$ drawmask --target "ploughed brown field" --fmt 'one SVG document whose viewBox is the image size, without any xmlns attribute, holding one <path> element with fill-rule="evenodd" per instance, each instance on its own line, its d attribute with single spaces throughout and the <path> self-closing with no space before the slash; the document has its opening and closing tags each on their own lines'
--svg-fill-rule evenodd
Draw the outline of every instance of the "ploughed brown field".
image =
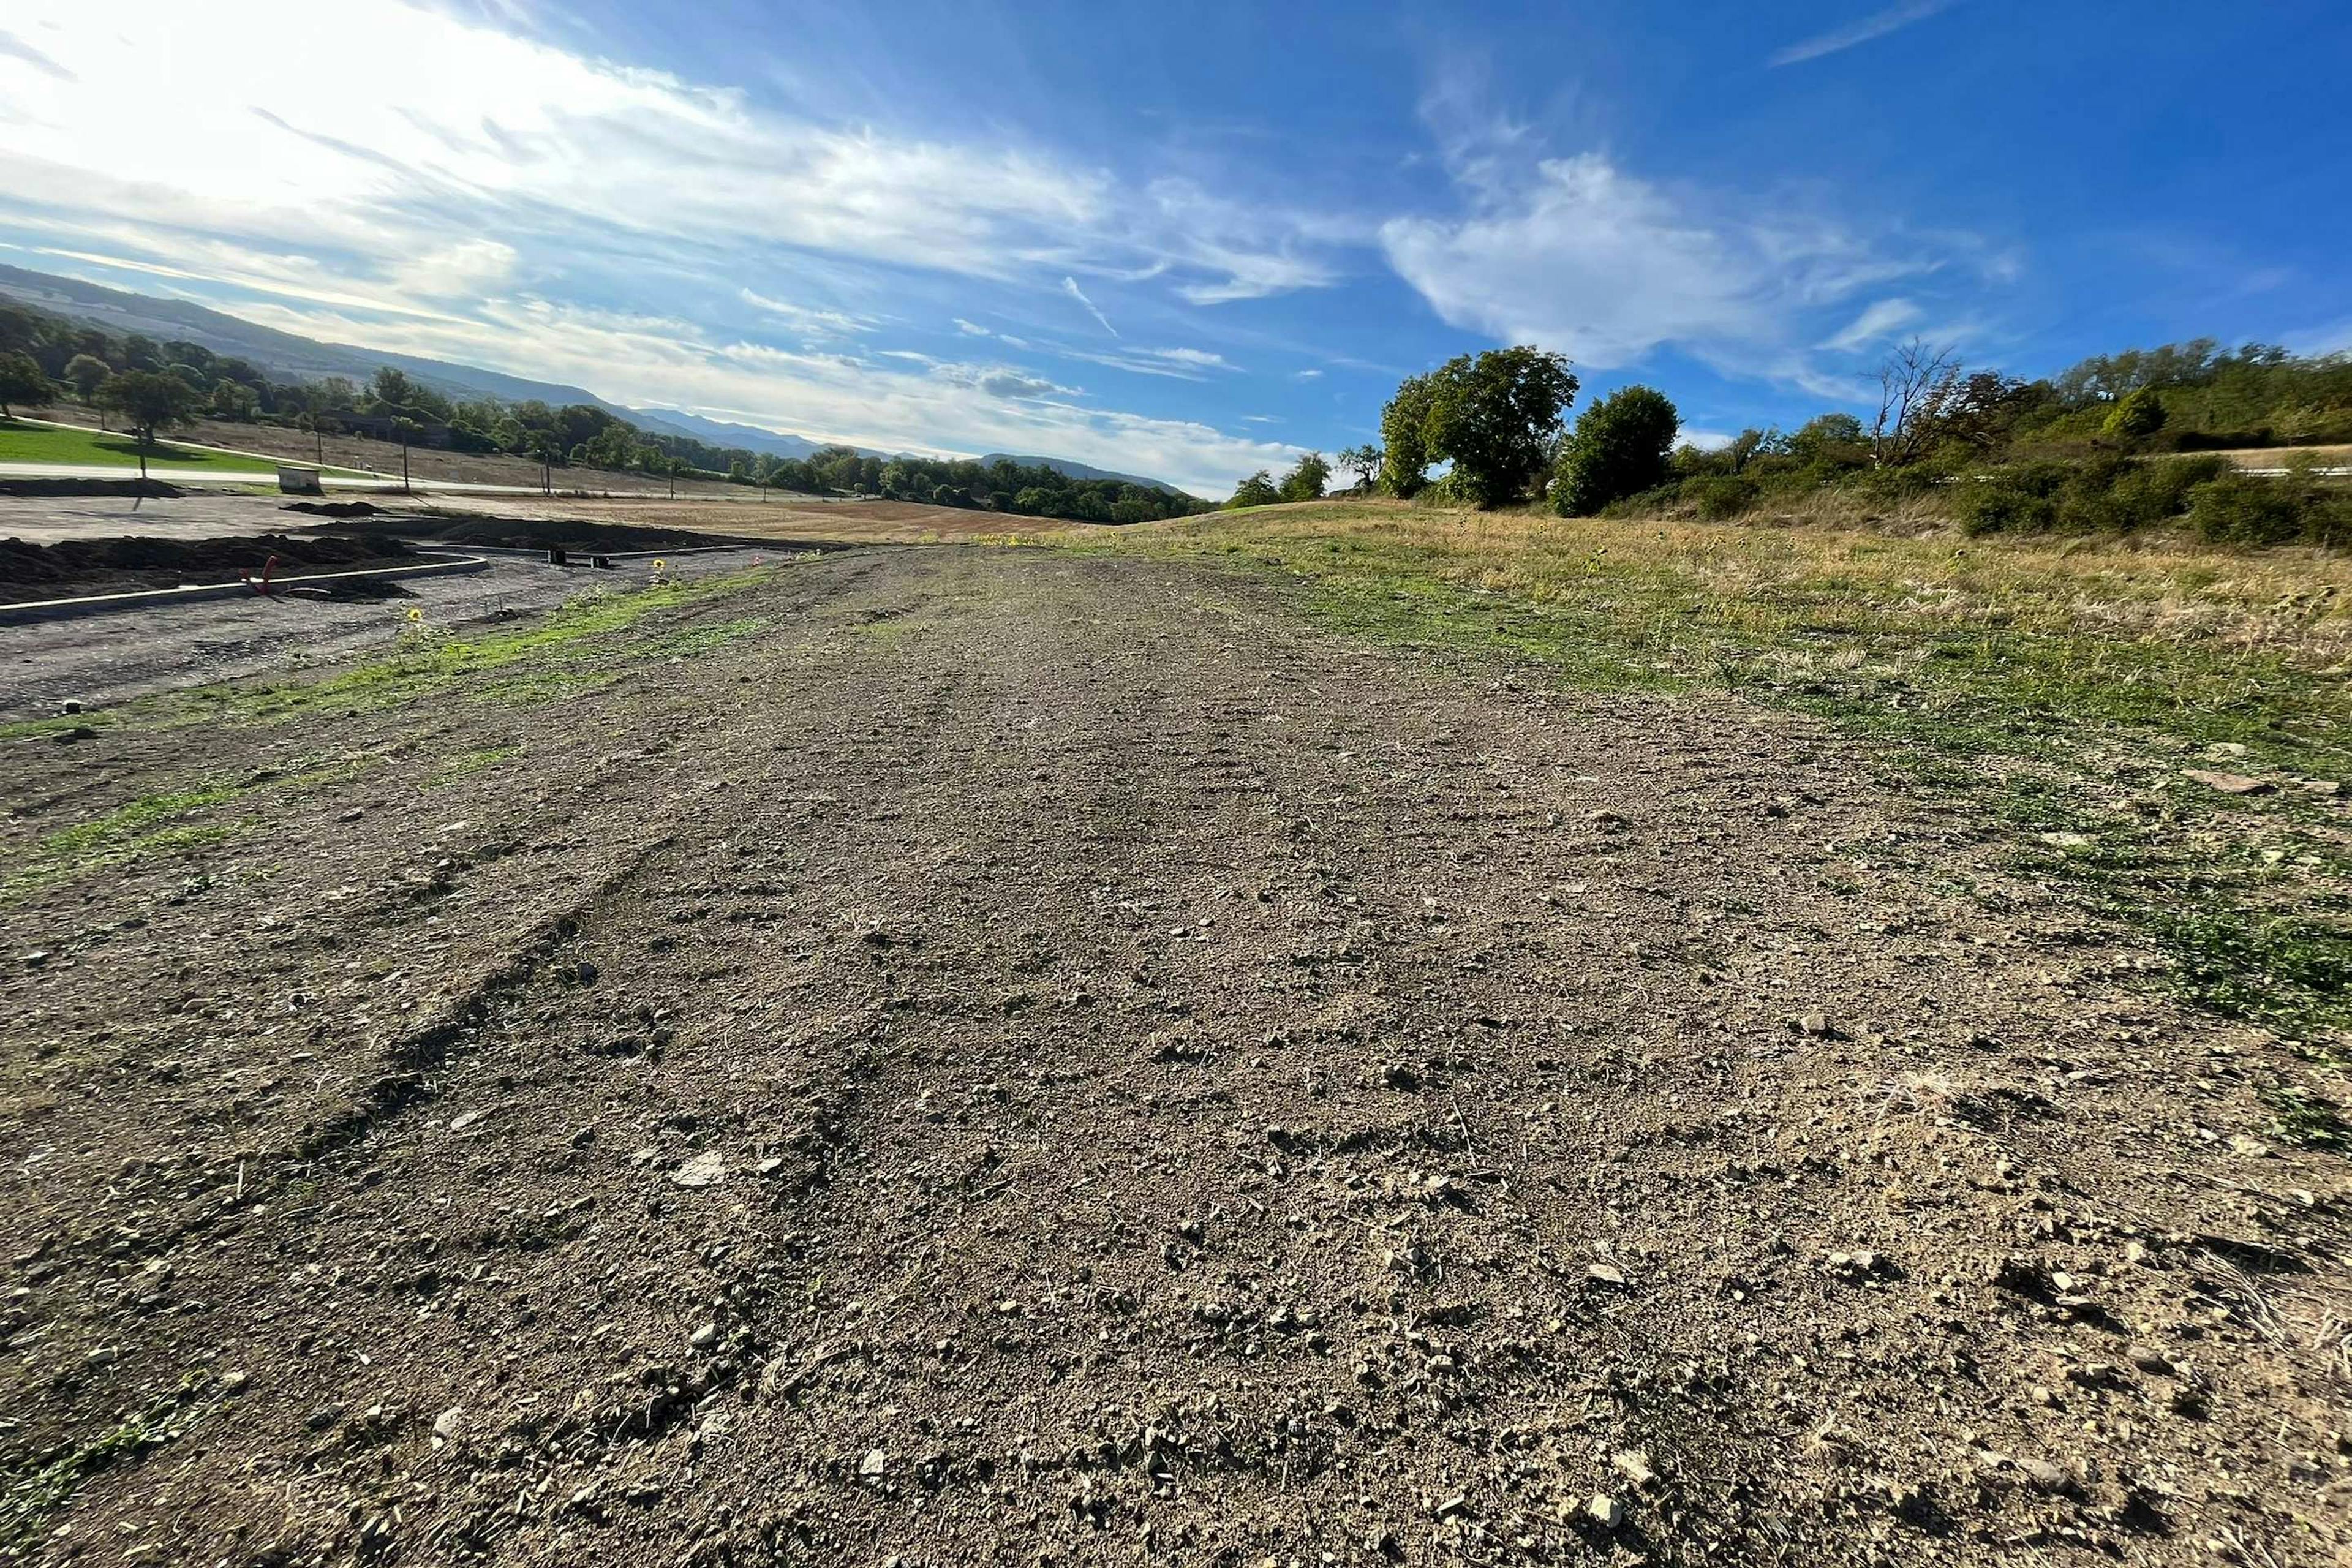
<svg viewBox="0 0 2352 1568">
<path fill-rule="evenodd" d="M 130 705 L 7 731 L 0 963 L 7 1362 L 0 1394 L 1 1540 L 24 1561 L 271 1563 L 2333 1563 L 2346 1536 L 2342 1156 L 2263 1140 L 2243 1066 L 2280 1048 L 2256 1028 L 2184 1010 L 2146 983 L 2147 949 L 2018 875 L 1965 801 L 1913 788 L 1847 734 L 1723 696 L 1564 693 L 1504 663 L 1356 643 L 1299 618 L 1273 589 L 1190 563 L 991 547 L 872 548 L 794 558 L 499 627 L 500 641 Z"/>
</svg>

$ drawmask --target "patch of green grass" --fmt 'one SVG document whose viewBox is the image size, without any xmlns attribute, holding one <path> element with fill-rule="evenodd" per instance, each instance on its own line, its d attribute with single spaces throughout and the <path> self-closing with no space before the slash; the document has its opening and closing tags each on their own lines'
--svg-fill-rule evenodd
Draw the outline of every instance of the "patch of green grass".
<svg viewBox="0 0 2352 1568">
<path fill-rule="evenodd" d="M 468 688 L 467 698 L 484 705 L 518 710 L 529 710 L 572 700 L 610 685 L 620 677 L 616 671 L 583 671 L 560 668 L 527 669 L 495 681 Z"/>
<path fill-rule="evenodd" d="M 689 658 L 710 652 L 758 633 L 772 624 L 768 618 L 754 616 L 695 627 L 643 642 L 632 650 L 636 658 L 648 660 L 674 658 Z"/>
<path fill-rule="evenodd" d="M 2352 781 L 2350 563 L 2318 555 L 2252 559 L 2178 547 L 1955 542 L 1826 526 L 1657 525 L 1341 503 L 1131 530 L 1080 548 L 1183 559 L 1287 583 L 1309 619 L 1374 642 L 1507 656 L 1549 667 L 1565 685 L 1611 693 L 1718 694 L 1799 711 L 1873 738 L 1891 765 L 1920 785 L 1968 792 L 2011 830 L 2018 867 L 2147 937 L 2171 960 L 2170 982 L 2187 1001 L 2309 1043 L 2352 1034 L 2352 840 L 2331 805 L 2294 787 L 2304 776 Z M 2194 767 L 2251 774 L 2278 784 L 2263 796 L 2228 796 L 2182 776 Z"/>
<path fill-rule="evenodd" d="M 126 435 L 11 420 L 0 422 L 0 463 L 34 463 L 137 469 L 140 458 L 136 440 Z M 147 461 L 152 468 L 200 468 L 228 474 L 273 474 L 278 459 L 258 456 L 246 456 L 160 440 L 147 451 Z M 322 471 L 341 475 L 352 475 L 356 470 L 331 468 Z"/>
<path fill-rule="evenodd" d="M 72 878 L 122 866 L 151 856 L 226 838 L 234 829 L 225 826 L 181 822 L 241 798 L 258 784 L 255 784 L 217 783 L 144 796 L 97 816 L 44 836 L 24 865 L 0 883 L 0 898 L 17 898 Z"/>
<path fill-rule="evenodd" d="M 222 840 L 244 829 L 246 823 L 225 825 L 184 821 L 266 790 L 297 792 L 352 780 L 382 762 L 381 755 L 354 754 L 338 757 L 289 774 L 261 773 L 233 780 L 215 780 L 141 797 L 94 817 L 44 835 L 18 869 L 0 881 L 0 899 L 18 898 L 70 879 L 130 864 L 152 856 Z"/>
<path fill-rule="evenodd" d="M 551 614 L 517 629 L 468 638 L 456 638 L 421 623 L 383 658 L 310 679 L 210 686 L 133 701 L 95 713 L 21 721 L 0 727 L 0 740 L 42 738 L 79 724 L 165 730 L 194 724 L 282 723 L 321 710 L 368 712 L 400 705 L 429 694 L 465 694 L 530 689 L 557 667 L 559 655 L 590 665 L 600 658 L 626 658 L 631 649 L 614 638 L 650 617 L 766 582 L 774 568 L 756 567 L 739 573 L 625 592 L 598 591 L 575 599 Z M 588 671 L 572 668 L 564 679 L 585 679 Z M 484 679 L 493 672 L 507 675 L 501 682 Z"/>
<path fill-rule="evenodd" d="M 35 1468 L 0 1474 L 0 1554 L 20 1559 L 37 1547 L 51 1517 L 88 1479 L 123 1458 L 135 1457 L 176 1439 L 215 1411 L 216 1405 L 197 1399 L 206 1380 L 195 1375 L 183 1381 L 176 1394 L 128 1419 L 90 1442 Z"/>
<path fill-rule="evenodd" d="M 443 758 L 432 777 L 426 781 L 426 787 L 436 787 L 482 771 L 520 754 L 521 747 L 513 742 L 469 749 Z"/>
<path fill-rule="evenodd" d="M 245 789 L 236 784 L 220 784 L 148 795 L 97 817 L 46 836 L 40 842 L 44 854 L 60 859 L 79 858 L 141 837 L 141 830 L 155 823 L 195 813 L 236 798 Z"/>
<path fill-rule="evenodd" d="M 55 836 L 29 863 L 0 883 L 0 899 L 17 899 L 68 879 L 128 865 L 153 856 L 226 839 L 239 829 L 228 825 L 179 825 L 142 832 L 125 830 L 83 836 L 81 829 L 97 826 L 88 824 Z M 64 847 L 51 847 L 52 840 L 68 837 L 72 841 Z"/>
<path fill-rule="evenodd" d="M 2352 1125 L 2347 1125 L 2338 1104 L 2290 1085 L 2263 1090 L 2260 1097 L 2273 1113 L 2273 1119 L 2264 1129 L 2270 1137 L 2302 1147 L 2326 1150 L 2340 1152 L 2352 1152 Z"/>
</svg>

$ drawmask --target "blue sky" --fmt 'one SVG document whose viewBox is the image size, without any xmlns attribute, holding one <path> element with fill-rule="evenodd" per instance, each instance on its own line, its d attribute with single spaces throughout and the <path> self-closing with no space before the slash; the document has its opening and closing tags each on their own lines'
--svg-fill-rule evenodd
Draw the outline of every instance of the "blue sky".
<svg viewBox="0 0 2352 1568">
<path fill-rule="evenodd" d="M 1222 492 L 1246 471 L 1368 439 L 1397 379 L 1467 348 L 1531 341 L 1571 354 L 1591 395 L 1635 380 L 1666 390 L 1699 439 L 1864 402 L 1864 374 L 1892 341 L 1918 332 L 1979 363 L 2045 374 L 2090 353 L 2203 334 L 2318 349 L 2352 344 L 2352 8 L 2321 0 L 2126 6 L 2012 0 L 1500 5 L 803 4 L 627 0 L 15 0 L 0 16 L 0 260 L 213 303 L 275 327 L 583 384 L 605 396 L 890 449 L 1048 452 Z"/>
</svg>

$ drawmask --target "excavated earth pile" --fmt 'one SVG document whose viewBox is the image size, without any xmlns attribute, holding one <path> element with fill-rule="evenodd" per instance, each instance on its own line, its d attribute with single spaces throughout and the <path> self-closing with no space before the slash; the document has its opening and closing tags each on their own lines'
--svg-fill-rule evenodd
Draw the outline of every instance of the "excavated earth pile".
<svg viewBox="0 0 2352 1568">
<path fill-rule="evenodd" d="M 26 1560 L 231 1563 L 2335 1563 L 2347 1535 L 2345 1179 L 2340 1157 L 2263 1142 L 2251 1069 L 2277 1044 L 2166 1001 L 2141 949 L 2005 873 L 1992 829 L 1801 721 L 1716 702 L 1593 698 L 1309 630 L 1258 589 L 1173 568 L 1033 552 L 940 549 L 810 559 L 642 622 L 599 683 L 537 708 L 482 683 L 400 705 L 325 700 L 270 719 L 6 742 L 10 858 L 0 992 L 7 1058 L 5 1538 Z M 176 839 L 59 868 L 74 826 L 167 790 L 227 792 Z"/>
<path fill-rule="evenodd" d="M 268 572 L 277 576 L 414 564 L 417 556 L 395 538 L 365 540 L 281 533 L 188 540 L 132 535 L 33 543 L 17 539 L 0 539 L 0 601 L 29 601 L 201 584 L 232 583 Z"/>
</svg>

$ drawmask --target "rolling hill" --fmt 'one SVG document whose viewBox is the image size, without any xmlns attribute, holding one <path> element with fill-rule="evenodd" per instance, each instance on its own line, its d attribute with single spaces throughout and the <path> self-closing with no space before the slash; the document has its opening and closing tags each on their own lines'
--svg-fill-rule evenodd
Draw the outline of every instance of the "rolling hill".
<svg viewBox="0 0 2352 1568">
<path fill-rule="evenodd" d="M 979 459 L 985 465 L 1002 460 L 1025 466 L 1045 467 L 1073 479 L 1087 480 L 1113 480 L 1176 494 L 1183 493 L 1179 487 L 1154 479 L 1102 469 L 1072 460 L 1042 456 L 992 453 Z"/>
</svg>

